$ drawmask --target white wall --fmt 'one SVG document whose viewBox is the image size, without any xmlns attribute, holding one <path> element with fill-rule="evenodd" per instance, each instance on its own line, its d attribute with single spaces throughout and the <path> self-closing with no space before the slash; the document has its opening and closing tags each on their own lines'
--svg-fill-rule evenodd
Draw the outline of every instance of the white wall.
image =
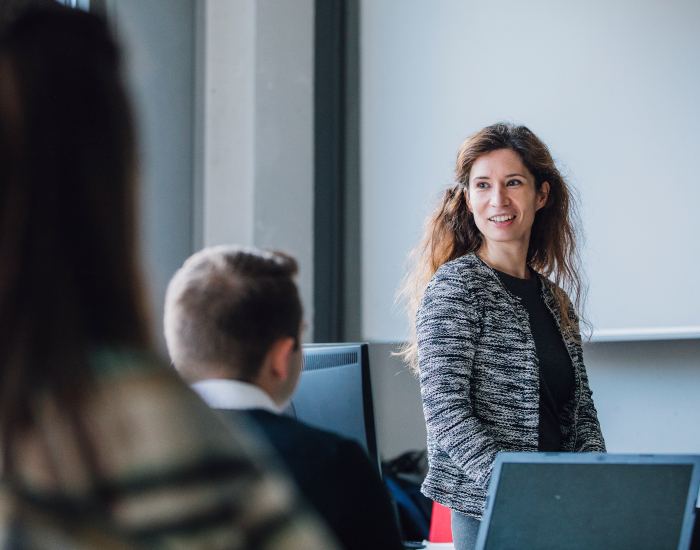
<svg viewBox="0 0 700 550">
<path fill-rule="evenodd" d="M 408 251 L 418 242 L 422 223 L 440 191 L 453 183 L 452 172 L 460 140 L 486 125 L 506 118 L 526 124 L 543 138 L 581 196 L 587 244 L 584 250 L 591 287 L 590 315 L 599 329 L 624 329 L 615 338 L 634 338 L 632 328 L 652 328 L 657 337 L 666 336 L 656 328 L 691 327 L 686 336 L 700 336 L 700 288 L 695 280 L 700 269 L 700 218 L 693 212 L 700 195 L 694 160 L 700 145 L 700 4 L 691 0 L 636 2 L 629 0 L 578 2 L 549 0 L 474 2 L 458 0 L 363 0 L 361 4 L 362 336 L 370 341 L 380 449 L 385 458 L 426 445 L 418 383 L 388 351 L 407 334 L 404 313 L 393 301 Z M 613 452 L 700 452 L 700 339 L 587 343 L 583 349 L 607 446 Z"/>
<path fill-rule="evenodd" d="M 283 250 L 294 255 L 301 267 L 298 281 L 309 327 L 305 338 L 313 341 L 313 138 L 314 0 L 204 0 L 197 4 L 199 24 L 198 57 L 204 69 L 198 76 L 198 140 L 195 198 L 195 248 L 227 243 L 238 243 Z"/>
<path fill-rule="evenodd" d="M 397 348 L 397 344 L 381 343 L 369 343 L 369 354 L 379 453 L 383 460 L 393 458 L 409 450 L 420 450 L 426 448 L 427 433 L 423 414 L 419 382 L 400 359 L 392 354 Z"/>
<path fill-rule="evenodd" d="M 193 211 L 192 207 L 194 68 L 195 13 L 193 0 L 107 0 L 106 6 L 109 19 L 116 31 L 125 55 L 125 71 L 133 102 L 140 147 L 139 151 L 141 186 L 140 207 L 140 224 L 141 246 L 151 307 L 153 333 L 162 352 L 166 352 L 162 332 L 162 315 L 165 291 L 172 274 L 192 252 Z"/>
<path fill-rule="evenodd" d="M 592 343 L 584 346 L 584 355 L 599 416 L 609 452 L 660 453 L 681 453 L 700 454 L 700 339 L 654 342 L 640 342 Z"/>
<path fill-rule="evenodd" d="M 584 358 L 595 403 L 608 451 L 618 453 L 677 453 L 700 454 L 700 339 L 656 342 L 598 342 L 584 345 Z M 423 416 L 419 382 L 391 352 L 396 349 L 396 344 L 370 344 L 370 356 L 379 448 L 381 456 L 389 459 L 409 450 L 424 449 L 426 445 L 426 430 Z"/>
<path fill-rule="evenodd" d="M 256 94 L 254 244 L 261 247 L 281 249 L 294 255 L 299 263 L 300 271 L 298 283 L 309 328 L 304 336 L 307 341 L 313 341 L 313 302 L 314 146 L 314 0 L 257 0 L 256 55 Z"/>
<path fill-rule="evenodd" d="M 198 3 L 198 61 L 200 70 L 197 81 L 197 168 L 195 173 L 197 186 L 195 249 L 218 244 L 235 243 L 252 245 L 254 241 L 255 121 L 255 75 L 256 3 L 252 0 L 206 0 Z"/>
<path fill-rule="evenodd" d="M 106 13 L 125 51 L 125 72 L 133 100 L 140 143 L 141 193 L 141 242 L 153 320 L 153 332 L 163 353 L 162 312 L 165 290 L 171 276 L 191 253 L 203 247 L 223 243 L 238 243 L 285 250 L 295 255 L 300 265 L 299 285 L 309 325 L 308 340 L 313 338 L 313 88 L 314 0 L 129 0 L 105 0 Z"/>
<path fill-rule="evenodd" d="M 361 3 L 362 93 L 363 337 L 378 341 L 398 340 L 405 336 L 405 321 L 393 300 L 407 252 L 418 242 L 421 225 L 440 191 L 453 183 L 452 172 L 460 140 L 483 127 L 503 119 L 526 124 L 548 144 L 580 194 L 587 245 L 583 250 L 590 281 L 589 316 L 598 329 L 624 331 L 615 337 L 637 337 L 643 329 L 691 327 L 690 336 L 700 337 L 700 291 L 694 276 L 700 268 L 697 239 L 700 223 L 693 206 L 700 201 L 694 158 L 700 146 L 700 3 L 693 0 L 642 2 L 628 0 L 576 2 L 560 0 L 467 2 L 460 0 L 367 0 Z"/>
</svg>

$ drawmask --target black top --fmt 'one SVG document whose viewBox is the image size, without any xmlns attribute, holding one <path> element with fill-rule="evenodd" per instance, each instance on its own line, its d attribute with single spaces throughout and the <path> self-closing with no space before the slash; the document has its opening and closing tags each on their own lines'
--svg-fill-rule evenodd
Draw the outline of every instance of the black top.
<svg viewBox="0 0 700 550">
<path fill-rule="evenodd" d="M 240 419 L 239 414 L 253 420 L 266 436 L 279 455 L 307 501 L 311 503 L 330 527 L 344 548 L 350 550 L 358 548 L 377 550 L 404 550 L 390 498 L 378 474 L 359 444 L 336 434 L 313 427 L 291 418 L 260 409 L 244 410 L 232 410 L 216 409 L 226 419 Z"/>
<path fill-rule="evenodd" d="M 536 273 L 531 272 L 531 279 L 520 279 L 494 269 L 507 290 L 520 299 L 529 316 L 531 331 L 536 347 L 540 373 L 540 400 L 539 409 L 540 413 L 538 451 L 555 452 L 561 451 L 561 435 L 559 411 L 573 395 L 575 380 L 573 366 L 555 319 L 543 300 L 540 280 Z"/>
</svg>

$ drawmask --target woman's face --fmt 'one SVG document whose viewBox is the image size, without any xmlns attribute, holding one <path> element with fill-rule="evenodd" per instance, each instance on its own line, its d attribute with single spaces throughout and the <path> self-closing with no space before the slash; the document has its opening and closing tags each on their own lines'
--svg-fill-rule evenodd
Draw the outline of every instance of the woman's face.
<svg viewBox="0 0 700 550">
<path fill-rule="evenodd" d="M 502 246 L 507 243 L 521 245 L 527 248 L 536 212 L 545 205 L 550 185 L 545 181 L 537 192 L 534 177 L 524 165 L 519 155 L 510 149 L 503 149 L 491 152 L 478 158 L 471 168 L 468 187 L 465 191 L 469 210 L 473 213 L 476 225 L 484 237 L 488 246 Z"/>
</svg>

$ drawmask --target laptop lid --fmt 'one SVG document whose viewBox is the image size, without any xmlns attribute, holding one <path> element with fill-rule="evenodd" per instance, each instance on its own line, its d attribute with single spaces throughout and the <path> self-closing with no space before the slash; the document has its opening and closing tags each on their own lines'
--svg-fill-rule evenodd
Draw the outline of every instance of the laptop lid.
<svg viewBox="0 0 700 550">
<path fill-rule="evenodd" d="M 476 550 L 592 550 L 686 550 L 690 547 L 700 480 L 700 455 L 627 455 L 596 453 L 499 453 L 495 462 L 487 495 L 487 501 L 476 544 Z"/>
</svg>

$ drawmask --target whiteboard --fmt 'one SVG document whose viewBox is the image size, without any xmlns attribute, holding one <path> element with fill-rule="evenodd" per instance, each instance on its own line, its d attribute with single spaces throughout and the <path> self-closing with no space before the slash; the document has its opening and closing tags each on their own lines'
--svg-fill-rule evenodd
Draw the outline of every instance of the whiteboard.
<svg viewBox="0 0 700 550">
<path fill-rule="evenodd" d="M 549 146 L 561 170 L 579 193 L 586 241 L 582 249 L 589 289 L 587 315 L 595 327 L 593 340 L 615 340 L 700 337 L 700 212 L 700 2 L 689 0 L 560 1 L 362 0 L 361 9 L 362 337 L 372 341 L 400 341 L 407 337 L 407 323 L 400 304 L 393 303 L 407 254 L 420 238 L 421 225 L 441 191 L 452 184 L 455 156 L 463 138 L 487 125 L 504 120 L 527 125 Z"/>
</svg>

